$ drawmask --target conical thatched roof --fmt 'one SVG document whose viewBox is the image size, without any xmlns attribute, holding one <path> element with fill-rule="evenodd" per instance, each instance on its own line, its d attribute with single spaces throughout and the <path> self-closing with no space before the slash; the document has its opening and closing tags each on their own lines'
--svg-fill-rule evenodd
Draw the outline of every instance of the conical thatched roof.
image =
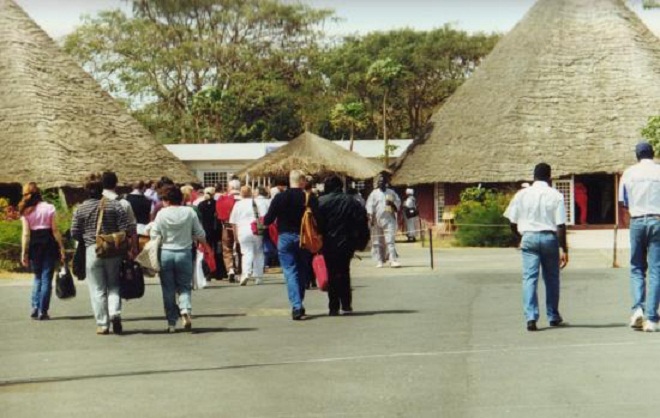
<svg viewBox="0 0 660 418">
<path fill-rule="evenodd" d="M 166 175 L 180 182 L 196 180 L 191 172 L 156 140 L 65 53 L 58 48 L 52 39 L 11 0 L 0 0 L 0 142 L 2 149 L 0 161 L 0 184 L 35 181 L 42 187 L 79 186 L 88 172 L 95 170 L 114 170 L 122 183 L 143 179 L 153 179 Z"/>
<path fill-rule="evenodd" d="M 324 175 L 332 173 L 351 177 L 357 179 L 364 179 L 374 177 L 383 170 L 383 167 L 353 152 L 348 151 L 330 141 L 309 132 L 305 132 L 285 145 L 257 160 L 239 172 L 238 176 L 262 177 L 287 175 L 291 170 L 300 169 L 310 174 Z"/>
<path fill-rule="evenodd" d="M 518 25 L 502 39 L 476 72 L 431 119 L 428 133 L 412 145 L 400 164 L 394 178 L 395 184 L 413 184 L 443 182 L 507 182 L 528 179 L 535 164 L 544 161 L 552 165 L 554 176 L 597 172 L 616 173 L 634 161 L 634 147 L 649 116 L 660 114 L 660 42 L 621 0 L 539 0 Z"/>
</svg>

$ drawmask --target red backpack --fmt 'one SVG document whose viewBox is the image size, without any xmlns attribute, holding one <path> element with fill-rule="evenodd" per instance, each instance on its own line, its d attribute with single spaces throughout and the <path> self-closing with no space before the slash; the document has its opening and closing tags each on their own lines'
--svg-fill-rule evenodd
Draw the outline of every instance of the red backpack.
<svg viewBox="0 0 660 418">
<path fill-rule="evenodd" d="M 228 222 L 230 217 L 231 212 L 236 201 L 233 194 L 228 193 L 220 195 L 216 202 L 216 215 L 218 219 L 222 222 Z"/>
</svg>

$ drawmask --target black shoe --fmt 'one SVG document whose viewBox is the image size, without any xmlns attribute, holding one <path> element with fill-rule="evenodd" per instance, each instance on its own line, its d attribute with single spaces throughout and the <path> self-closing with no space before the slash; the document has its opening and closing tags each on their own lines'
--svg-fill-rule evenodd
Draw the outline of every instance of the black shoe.
<svg viewBox="0 0 660 418">
<path fill-rule="evenodd" d="M 339 316 L 339 311 L 337 310 L 330 310 L 328 315 L 331 316 Z"/>
<path fill-rule="evenodd" d="M 295 320 L 302 320 L 306 319 L 304 309 L 294 309 L 292 312 L 292 319 Z"/>
<path fill-rule="evenodd" d="M 559 319 L 553 320 L 549 322 L 549 325 L 552 327 L 558 327 L 563 325 L 564 323 L 563 319 L 560 317 Z"/>
<path fill-rule="evenodd" d="M 121 317 L 117 316 L 115 316 L 112 320 L 112 327 L 113 333 L 117 335 L 121 335 L 123 331 L 123 329 L 121 321 Z"/>
<path fill-rule="evenodd" d="M 530 331 L 537 331 L 538 329 L 536 323 L 536 321 L 532 320 L 528 321 L 527 322 L 527 330 Z"/>
<path fill-rule="evenodd" d="M 351 307 L 347 307 L 342 309 L 344 315 L 349 315 L 353 313 L 353 308 Z"/>
<path fill-rule="evenodd" d="M 42 312 L 38 317 L 39 320 L 49 320 L 50 318 L 50 317 L 47 312 Z"/>
<path fill-rule="evenodd" d="M 235 277 L 235 273 L 229 273 L 228 275 L 228 279 L 229 283 L 234 283 L 236 282 Z"/>
<path fill-rule="evenodd" d="M 37 309 L 33 309 L 30 316 L 32 319 L 37 320 L 38 318 L 38 311 Z"/>
</svg>

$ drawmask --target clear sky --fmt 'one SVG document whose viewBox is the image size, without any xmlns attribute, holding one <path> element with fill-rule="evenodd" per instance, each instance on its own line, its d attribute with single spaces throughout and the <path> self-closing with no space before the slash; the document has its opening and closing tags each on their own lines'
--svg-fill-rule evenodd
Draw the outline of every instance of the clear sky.
<svg viewBox="0 0 660 418">
<path fill-rule="evenodd" d="M 447 23 L 455 24 L 458 28 L 470 31 L 494 31 L 505 32 L 511 29 L 524 15 L 536 0 L 301 0 L 314 7 L 334 9 L 338 17 L 342 19 L 339 23 L 329 23 L 326 29 L 328 33 L 334 35 L 360 33 L 406 27 L 423 30 L 427 30 L 439 27 Z M 130 3 L 120 0 L 14 0 L 44 29 L 54 38 L 58 39 L 70 32 L 79 23 L 81 14 L 94 14 L 100 10 L 118 8 L 130 10 Z M 627 0 L 630 5 L 656 34 L 660 37 L 660 9 L 645 11 L 641 9 L 641 0 Z M 289 2 L 297 2 L 297 0 L 285 0 Z"/>
</svg>

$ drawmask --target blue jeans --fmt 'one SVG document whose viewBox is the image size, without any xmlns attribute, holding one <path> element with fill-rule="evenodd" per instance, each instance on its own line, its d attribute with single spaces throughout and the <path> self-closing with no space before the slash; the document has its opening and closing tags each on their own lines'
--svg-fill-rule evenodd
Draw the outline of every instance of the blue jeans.
<svg viewBox="0 0 660 418">
<path fill-rule="evenodd" d="M 651 321 L 657 322 L 659 318 L 657 311 L 660 300 L 660 217 L 645 217 L 643 218 L 631 219 L 630 226 L 631 254 L 631 262 L 630 281 L 633 304 L 632 309 L 643 308 L 645 317 Z M 648 270 L 648 292 L 646 288 L 646 279 Z"/>
<path fill-rule="evenodd" d="M 278 241 L 278 252 L 280 264 L 282 268 L 287 288 L 288 297 L 293 310 L 298 310 L 303 309 L 303 302 L 310 268 L 307 264 L 304 250 L 300 248 L 300 238 L 299 234 L 291 233 L 280 233 Z"/>
<path fill-rule="evenodd" d="M 36 310 L 40 313 L 48 313 L 52 291 L 52 281 L 55 265 L 57 260 L 54 254 L 47 254 L 39 258 L 39 262 L 32 260 L 30 261 L 31 267 L 34 273 L 34 278 L 33 282 L 31 300 L 32 310 Z"/>
<path fill-rule="evenodd" d="M 191 297 L 193 270 L 193 263 L 191 249 L 179 250 L 171 250 L 163 249 L 161 253 L 161 269 L 159 274 L 161 283 L 164 306 L 168 325 L 175 325 L 179 317 L 179 311 L 177 310 L 176 293 L 179 293 L 178 307 L 182 313 L 190 313 L 192 308 L 191 303 Z"/>
<path fill-rule="evenodd" d="M 527 321 L 539 319 L 539 311 L 537 289 L 539 275 L 541 269 L 546 290 L 546 309 L 548 321 L 558 320 L 562 319 L 558 310 L 560 292 L 559 269 L 559 245 L 557 236 L 553 233 L 541 232 L 525 232 L 521 242 L 523 273 L 523 304 L 524 314 Z"/>
</svg>

